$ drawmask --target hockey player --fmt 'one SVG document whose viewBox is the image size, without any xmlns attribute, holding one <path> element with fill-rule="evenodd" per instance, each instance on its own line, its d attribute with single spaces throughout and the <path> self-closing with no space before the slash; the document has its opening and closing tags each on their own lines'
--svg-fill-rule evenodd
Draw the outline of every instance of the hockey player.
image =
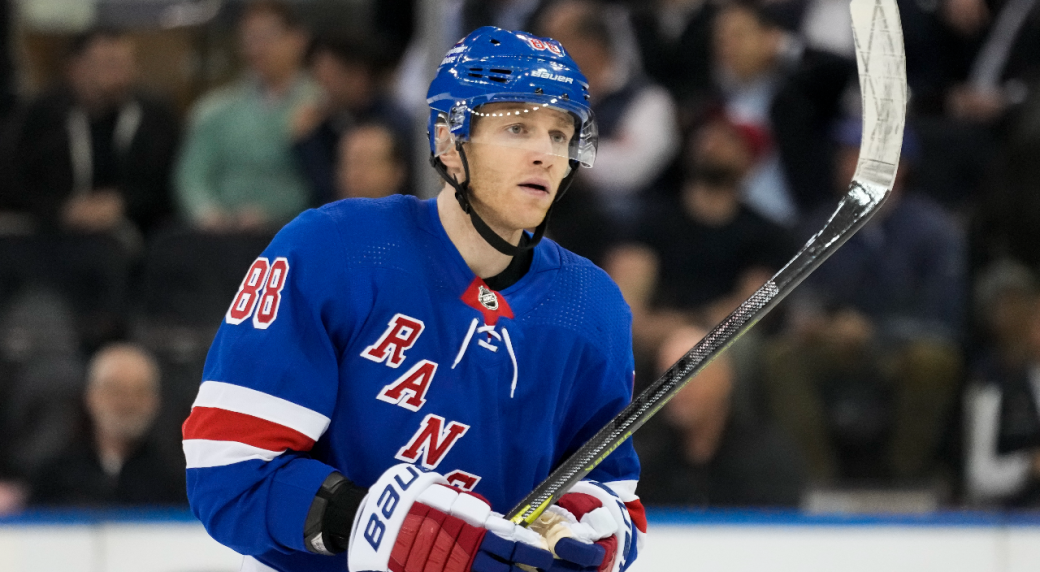
<svg viewBox="0 0 1040 572">
<path fill-rule="evenodd" d="M 580 166 L 591 167 L 596 153 L 596 126 L 588 105 L 587 81 L 558 42 L 488 26 L 472 33 L 448 51 L 429 89 L 431 162 L 446 182 L 437 198 L 350 199 L 305 212 L 284 228 L 248 271 L 210 350 L 197 400 L 183 428 L 189 496 L 193 510 L 214 538 L 246 556 L 243 570 L 313 571 L 502 572 L 525 569 L 620 572 L 634 561 L 646 518 L 634 490 L 640 465 L 629 440 L 547 511 L 554 525 L 524 528 L 501 517 L 631 400 L 633 367 L 629 312 L 617 288 L 600 269 L 542 237 L 551 210 Z"/>
</svg>

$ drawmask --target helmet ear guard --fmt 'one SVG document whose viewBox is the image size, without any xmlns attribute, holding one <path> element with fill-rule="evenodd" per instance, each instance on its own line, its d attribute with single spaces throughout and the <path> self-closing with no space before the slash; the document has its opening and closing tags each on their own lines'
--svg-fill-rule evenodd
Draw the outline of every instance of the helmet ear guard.
<svg viewBox="0 0 1040 572">
<path fill-rule="evenodd" d="M 433 114 L 437 117 L 431 118 L 430 124 L 432 126 L 430 134 L 431 156 L 435 158 L 455 148 L 457 139 L 450 127 L 445 113 L 434 111 Z"/>
</svg>

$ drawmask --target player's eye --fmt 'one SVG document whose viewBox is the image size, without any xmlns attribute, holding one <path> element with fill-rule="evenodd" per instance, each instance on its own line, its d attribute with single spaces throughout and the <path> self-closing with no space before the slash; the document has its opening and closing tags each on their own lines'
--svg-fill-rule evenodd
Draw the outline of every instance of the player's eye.
<svg viewBox="0 0 1040 572">
<path fill-rule="evenodd" d="M 506 127 L 506 131 L 511 134 L 515 135 L 519 135 L 525 133 L 525 129 L 523 125 L 519 124 L 513 124 Z"/>
<path fill-rule="evenodd" d="M 565 144 L 569 142 L 569 137 L 564 133 L 560 131 L 554 131 L 549 134 L 551 139 L 554 144 Z"/>
</svg>

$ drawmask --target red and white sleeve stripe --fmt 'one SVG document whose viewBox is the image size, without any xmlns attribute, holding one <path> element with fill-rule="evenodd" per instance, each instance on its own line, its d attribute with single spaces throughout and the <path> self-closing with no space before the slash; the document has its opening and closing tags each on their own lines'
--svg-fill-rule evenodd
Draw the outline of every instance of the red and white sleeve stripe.
<svg viewBox="0 0 1040 572">
<path fill-rule="evenodd" d="M 329 426 L 330 419 L 319 413 L 281 398 L 241 386 L 215 381 L 204 381 L 201 386 L 190 415 L 183 425 L 183 446 L 188 469 L 228 465 L 252 459 L 270 461 L 287 450 L 308 451 Z"/>
</svg>

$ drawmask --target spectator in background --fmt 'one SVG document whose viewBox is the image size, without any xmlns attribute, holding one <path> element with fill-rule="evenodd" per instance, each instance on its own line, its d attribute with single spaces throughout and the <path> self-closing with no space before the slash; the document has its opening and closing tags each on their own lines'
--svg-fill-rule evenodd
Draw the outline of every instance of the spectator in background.
<svg viewBox="0 0 1040 572">
<path fill-rule="evenodd" d="M 302 24 L 288 5 L 274 0 L 262 0 L 247 5 L 241 18 L 239 32 L 240 47 L 249 71 L 248 76 L 238 83 L 204 97 L 193 110 L 190 129 L 176 169 L 176 189 L 181 209 L 192 226 L 211 231 L 271 231 L 289 221 L 311 203 L 311 195 L 306 180 L 295 163 L 291 148 L 292 116 L 304 105 L 313 105 L 318 97 L 317 87 L 301 67 L 308 40 Z"/>
<path fill-rule="evenodd" d="M 1034 0 L 1024 0 L 989 3 L 982 0 L 943 0 L 934 14 L 940 28 L 940 44 L 944 50 L 940 68 L 946 72 L 939 97 L 947 115 L 956 119 L 985 124 L 990 124 L 999 118 L 1008 108 L 1024 101 L 1030 88 L 1027 82 L 1034 79 L 1040 68 L 1040 4 Z"/>
<path fill-rule="evenodd" d="M 760 420 L 741 420 L 731 414 L 731 400 L 736 376 L 731 354 L 725 353 L 716 358 L 666 404 L 663 411 L 634 436 L 642 467 L 640 494 L 646 504 L 723 507 L 746 506 L 797 506 L 808 481 L 804 465 L 794 444 L 778 431 Z M 672 331 L 660 348 L 655 365 L 658 374 L 662 374 L 708 333 L 702 328 L 686 325 Z"/>
<path fill-rule="evenodd" d="M 727 114 L 743 124 L 751 125 L 770 138 L 770 154 L 756 167 L 745 190 L 745 199 L 751 208 L 778 224 L 793 225 L 799 215 L 797 205 L 789 190 L 771 140 L 770 108 L 783 79 L 785 60 L 794 59 L 795 39 L 770 20 L 760 7 L 748 0 L 728 4 L 720 9 L 714 21 L 713 32 L 713 74 L 718 95 Z"/>
<path fill-rule="evenodd" d="M 1004 150 L 970 213 L 972 217 L 971 241 L 972 247 L 972 269 L 980 269 L 1002 258 L 1010 258 L 1022 262 L 1035 272 L 1040 271 L 1040 193 L 1036 193 L 1040 186 L 1040 75 L 1038 75 L 1028 98 L 1007 122 L 1003 144 Z"/>
<path fill-rule="evenodd" d="M 947 206 L 971 214 L 979 202 L 989 200 L 993 194 L 1006 194 L 1007 181 L 987 185 L 995 170 L 1009 170 L 1036 162 L 1007 157 L 1016 150 L 1005 148 L 1015 132 L 1028 123 L 1021 113 L 1024 103 L 1039 96 L 1037 81 L 1040 77 L 1040 3 L 1035 0 L 1013 0 L 990 2 L 983 0 L 940 0 L 928 16 L 930 53 L 925 66 L 912 67 L 913 43 L 908 44 L 908 72 L 912 81 L 916 75 L 919 81 L 910 83 L 913 110 L 921 117 L 922 134 L 931 150 L 921 165 L 923 190 Z M 1026 194 L 1035 194 L 1030 187 Z"/>
<path fill-rule="evenodd" d="M 770 127 L 776 154 L 779 158 L 785 180 L 800 215 L 811 213 L 822 205 L 833 206 L 834 148 L 830 143 L 832 127 L 846 114 L 861 114 L 852 95 L 859 96 L 858 79 L 855 61 L 828 51 L 799 45 L 800 40 L 793 40 L 784 71 L 784 79 L 770 106 Z"/>
<path fill-rule="evenodd" d="M 80 421 L 85 365 L 81 356 L 73 313 L 59 296 L 42 288 L 25 290 L 0 311 L 0 512 L 19 510 L 27 498 L 29 480 L 42 466 L 61 453 L 73 437 L 83 430 Z"/>
<path fill-rule="evenodd" d="M 33 100 L 17 120 L 10 145 L 14 179 L 11 183 L 8 208 L 30 213 L 44 229 L 75 233 L 105 233 L 119 237 L 124 243 L 139 248 L 142 234 L 149 234 L 170 210 L 169 179 L 179 131 L 178 120 L 170 107 L 141 93 L 136 87 L 137 71 L 134 41 L 122 31 L 95 28 L 74 39 L 67 64 L 67 82 Z"/>
<path fill-rule="evenodd" d="M 393 129 L 392 137 L 399 147 L 410 138 L 412 127 L 409 116 L 395 103 L 384 86 L 393 63 L 387 57 L 388 49 L 372 38 L 357 39 L 321 40 L 314 45 L 310 60 L 311 73 L 321 87 L 322 100 L 298 108 L 292 120 L 293 150 L 313 190 L 315 204 L 325 204 L 336 196 L 334 165 L 343 155 L 337 156 L 337 145 L 344 133 L 359 123 L 377 121 Z M 402 151 L 402 159 L 407 160 L 406 153 Z"/>
<path fill-rule="evenodd" d="M 766 385 L 774 415 L 798 442 L 808 458 L 814 479 L 825 482 L 890 479 L 928 485 L 943 474 L 938 452 L 961 384 L 962 362 L 959 345 L 962 341 L 966 283 L 964 234 L 944 208 L 906 187 L 909 171 L 918 154 L 914 132 L 908 128 L 894 188 L 880 212 L 792 293 L 788 308 L 789 331 L 767 352 Z M 843 191 L 856 168 L 861 130 L 859 120 L 848 120 L 837 129 L 838 156 L 837 183 Z M 807 218 L 803 238 L 818 230 L 834 210 L 830 206 Z"/>
<path fill-rule="evenodd" d="M 712 59 L 712 26 L 720 4 L 703 0 L 652 0 L 648 2 L 632 0 L 632 22 L 639 44 L 643 66 L 649 76 L 669 90 L 677 100 L 682 124 L 685 128 L 702 115 L 713 100 L 711 63 Z"/>
<path fill-rule="evenodd" d="M 685 159 L 686 177 L 679 200 L 650 210 L 640 221 L 636 235 L 637 242 L 621 246 L 610 253 L 605 268 L 618 284 L 632 309 L 634 344 L 638 352 L 654 354 L 674 321 L 691 319 L 716 324 L 753 293 L 793 255 L 787 231 L 751 210 L 742 201 L 742 186 L 762 155 L 763 136 L 756 128 L 736 123 L 721 113 L 704 125 L 690 137 Z"/>
<path fill-rule="evenodd" d="M 99 28 L 80 35 L 72 42 L 65 83 L 33 100 L 14 122 L 7 145 L 11 180 L 0 183 L 0 189 L 7 194 L 0 209 L 21 213 L 22 227 L 0 229 L 0 300 L 14 304 L 32 289 L 44 289 L 65 299 L 74 310 L 83 349 L 89 352 L 120 335 L 125 325 L 125 299 L 132 260 L 142 252 L 144 235 L 153 234 L 170 210 L 169 180 L 178 134 L 178 122 L 171 109 L 138 91 L 135 42 L 124 32 Z"/>
<path fill-rule="evenodd" d="M 725 112 L 740 123 L 754 126 L 768 137 L 767 151 L 749 178 L 744 197 L 753 209 L 776 223 L 793 227 L 805 213 L 830 196 L 830 155 L 825 140 L 831 122 L 839 116 L 841 96 L 855 73 L 855 64 L 835 55 L 805 47 L 800 38 L 780 26 L 784 3 L 763 5 L 747 0 L 738 0 L 721 8 L 714 22 L 713 49 L 713 69 L 716 89 Z"/>
<path fill-rule="evenodd" d="M 982 270 L 973 283 L 975 340 L 967 354 L 973 377 L 978 377 L 981 372 L 1001 370 L 1011 371 L 1024 368 L 1031 358 L 1031 342 L 1033 318 L 1040 289 L 1033 270 L 1015 259 L 1005 258 L 992 263 Z"/>
<path fill-rule="evenodd" d="M 397 133 L 387 125 L 379 123 L 361 123 L 343 134 L 338 147 L 338 158 L 336 166 L 336 199 L 355 198 L 379 198 L 402 192 L 408 181 L 408 162 L 403 152 L 402 145 Z"/>
<path fill-rule="evenodd" d="M 982 273 L 976 283 L 976 312 L 984 325 L 985 335 L 979 355 L 973 366 L 963 400 L 966 440 L 964 464 L 967 501 L 974 505 L 1015 507 L 1040 506 L 1040 358 L 1040 290 L 1033 272 L 1018 262 L 1003 260 L 993 264 Z"/>
<path fill-rule="evenodd" d="M 667 91 L 644 76 L 639 69 L 634 37 L 625 13 L 617 6 L 607 7 L 587 0 L 563 0 L 550 5 L 539 17 L 535 26 L 537 34 L 557 39 L 577 62 L 589 81 L 589 91 L 596 96 L 591 102 L 599 128 L 599 143 L 596 169 L 582 170 L 575 182 L 575 187 L 586 186 L 616 232 L 623 232 L 636 222 L 647 199 L 646 194 L 676 156 L 680 143 L 675 104 Z M 554 210 L 555 228 L 561 228 L 561 213 Z"/>
<path fill-rule="evenodd" d="M 186 503 L 183 462 L 173 451 L 166 452 L 150 432 L 160 406 L 159 397 L 160 371 L 154 358 L 140 347 L 129 344 L 114 344 L 105 347 L 94 356 L 89 367 L 84 399 L 90 427 L 59 456 L 43 466 L 31 481 L 30 504 L 94 506 Z"/>
</svg>

